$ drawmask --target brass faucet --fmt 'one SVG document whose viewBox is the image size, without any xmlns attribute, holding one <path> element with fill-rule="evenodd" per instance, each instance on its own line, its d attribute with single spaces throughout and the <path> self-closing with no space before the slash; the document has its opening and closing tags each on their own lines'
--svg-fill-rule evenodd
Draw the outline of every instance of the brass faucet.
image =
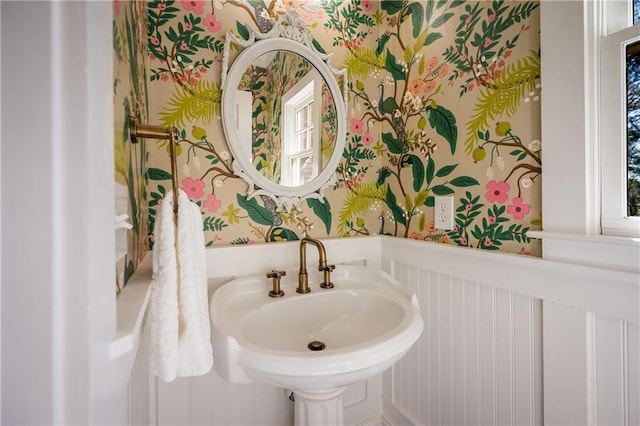
<svg viewBox="0 0 640 426">
<path fill-rule="evenodd" d="M 320 287 L 325 288 L 333 288 L 334 284 L 330 282 L 330 272 L 335 269 L 335 265 L 327 265 L 326 256 L 326 252 L 322 242 L 316 239 L 305 237 L 300 242 L 300 268 L 298 276 L 298 286 L 295 292 L 302 293 L 308 293 L 311 291 L 308 285 L 308 274 L 306 268 L 306 245 L 311 244 L 317 247 L 319 254 L 319 263 L 318 270 L 323 272 L 323 282 Z"/>
</svg>

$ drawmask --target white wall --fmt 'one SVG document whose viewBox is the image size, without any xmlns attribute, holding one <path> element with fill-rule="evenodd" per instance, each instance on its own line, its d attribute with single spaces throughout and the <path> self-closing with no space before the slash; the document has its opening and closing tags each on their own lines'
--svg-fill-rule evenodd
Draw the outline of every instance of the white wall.
<svg viewBox="0 0 640 426">
<path fill-rule="evenodd" d="M 121 423 L 114 414 L 123 398 L 121 388 L 112 382 L 113 370 L 109 361 L 109 343 L 115 328 L 115 298 L 113 286 L 113 220 L 112 39 L 111 2 L 3 2 L 1 11 L 2 121 L 2 346 L 2 424 L 66 424 Z"/>
</svg>

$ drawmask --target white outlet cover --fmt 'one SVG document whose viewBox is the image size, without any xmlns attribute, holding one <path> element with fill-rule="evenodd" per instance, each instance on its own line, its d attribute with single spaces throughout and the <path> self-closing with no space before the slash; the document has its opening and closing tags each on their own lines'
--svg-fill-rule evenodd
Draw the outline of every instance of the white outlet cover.
<svg viewBox="0 0 640 426">
<path fill-rule="evenodd" d="M 437 229 L 448 230 L 452 230 L 454 227 L 454 196 L 436 196 L 434 199 L 434 216 L 435 226 Z"/>
</svg>

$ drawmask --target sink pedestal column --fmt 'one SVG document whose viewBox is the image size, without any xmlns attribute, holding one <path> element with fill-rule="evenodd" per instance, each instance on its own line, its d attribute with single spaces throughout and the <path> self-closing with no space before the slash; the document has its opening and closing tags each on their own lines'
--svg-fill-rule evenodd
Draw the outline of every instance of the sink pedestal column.
<svg viewBox="0 0 640 426">
<path fill-rule="evenodd" d="M 319 426 L 323 425 L 330 426 L 342 426 L 344 423 L 343 412 L 344 408 L 342 395 L 346 388 L 342 387 L 323 390 L 303 390 L 297 389 L 293 391 L 295 400 L 294 417 L 294 426 Z"/>
</svg>

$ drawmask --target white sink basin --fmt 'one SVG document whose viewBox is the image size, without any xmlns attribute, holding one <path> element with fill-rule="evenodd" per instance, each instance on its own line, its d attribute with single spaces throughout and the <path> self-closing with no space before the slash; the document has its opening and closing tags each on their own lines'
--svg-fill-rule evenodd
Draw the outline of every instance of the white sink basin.
<svg viewBox="0 0 640 426">
<path fill-rule="evenodd" d="M 228 381 L 237 383 L 262 382 L 290 389 L 321 390 L 342 387 L 370 377 L 387 369 L 408 351 L 422 333 L 423 322 L 415 295 L 386 273 L 369 267 L 338 265 L 332 275 L 333 289 L 320 289 L 321 275 L 310 272 L 309 280 L 310 294 L 296 294 L 297 269 L 288 270 L 281 285 L 286 294 L 281 298 L 268 297 L 272 281 L 261 275 L 240 278 L 230 281 L 215 291 L 210 301 L 215 367 L 219 374 Z M 322 351 L 312 351 L 307 347 L 311 341 L 321 341 L 326 347 Z"/>
</svg>

